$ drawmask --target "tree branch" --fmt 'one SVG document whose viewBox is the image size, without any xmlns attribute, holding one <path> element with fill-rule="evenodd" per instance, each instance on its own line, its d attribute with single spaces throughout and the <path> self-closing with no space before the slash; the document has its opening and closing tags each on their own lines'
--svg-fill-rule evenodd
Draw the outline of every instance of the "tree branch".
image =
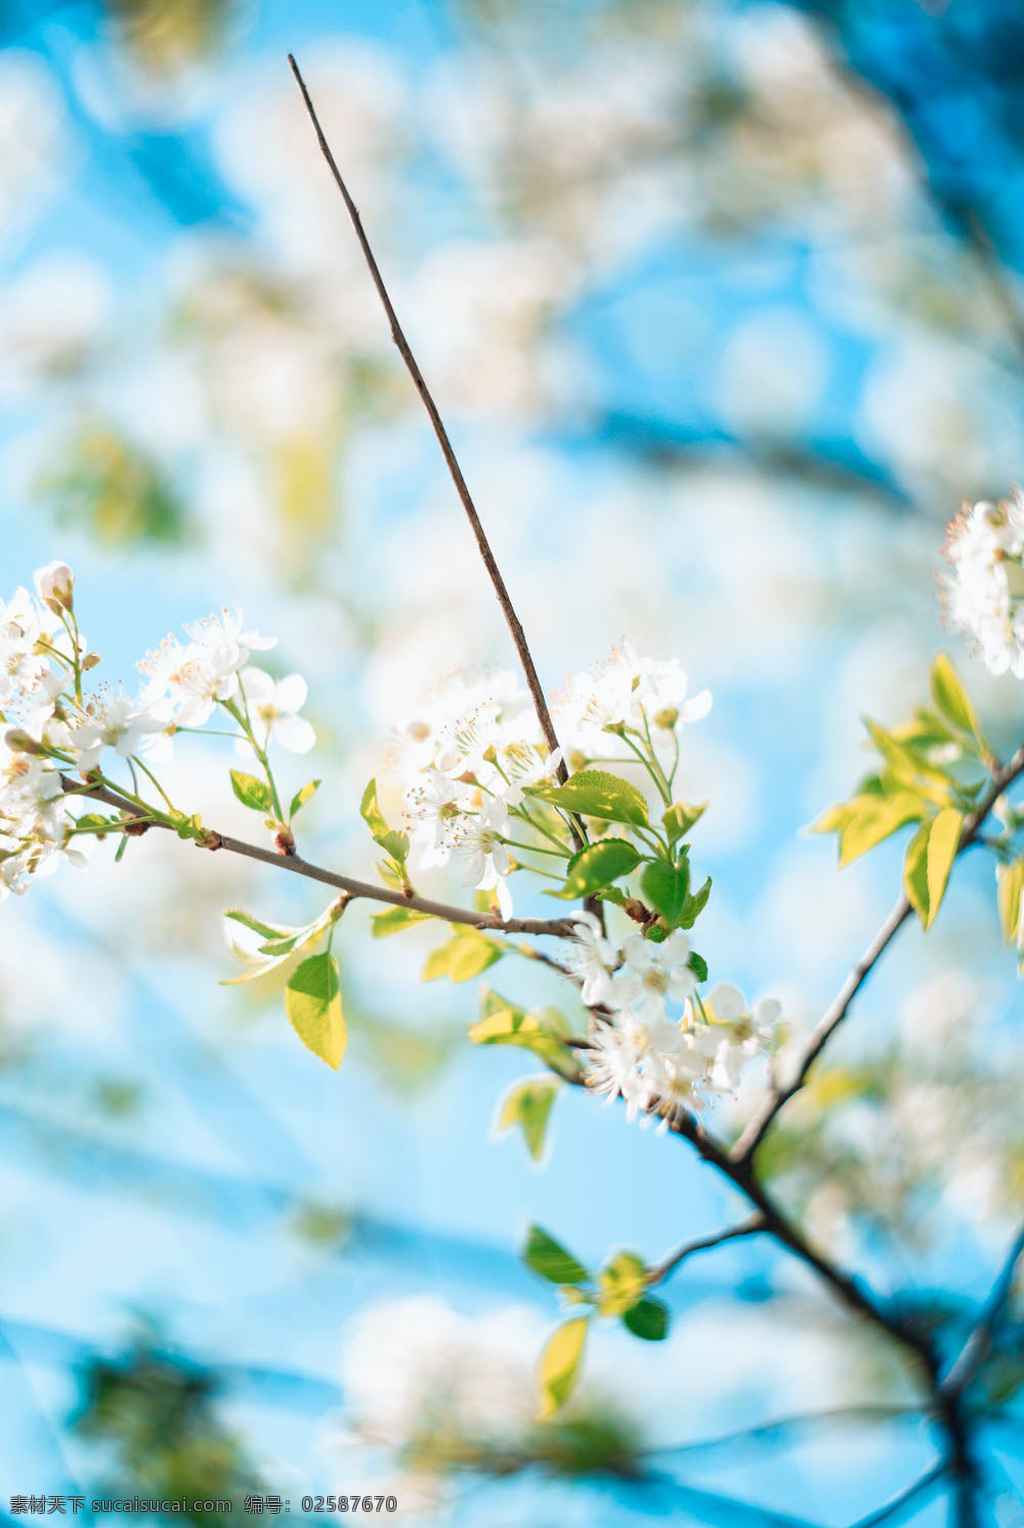
<svg viewBox="0 0 1024 1528">
<path fill-rule="evenodd" d="M 296 874 L 347 893 L 351 899 L 361 898 L 411 910 L 449 922 L 494 932 L 540 936 L 570 937 L 573 925 L 565 919 L 502 918 L 423 897 L 413 892 L 409 894 L 337 873 L 307 861 L 297 854 L 284 854 L 210 830 L 208 842 L 200 846 L 214 851 L 222 850 Z M 64 791 L 94 799 L 137 817 L 139 807 L 105 786 L 80 782 L 62 774 Z M 171 825 L 154 817 L 149 825 L 174 832 Z"/>
<path fill-rule="evenodd" d="M 939 1461 L 914 1483 L 899 1492 L 880 1508 L 866 1516 L 858 1519 L 852 1528 L 873 1528 L 877 1525 L 890 1521 L 901 1513 L 903 1508 L 914 1502 L 929 1489 L 941 1481 L 947 1470 L 947 1466 L 944 1461 Z"/>
<path fill-rule="evenodd" d="M 771 1089 L 737 1141 L 731 1154 L 736 1162 L 748 1162 L 756 1152 L 778 1115 L 790 1099 L 802 1089 L 814 1064 L 848 1014 L 854 1000 L 881 957 L 911 914 L 912 908 L 905 895 L 901 895 L 864 954 L 845 980 L 836 997 L 811 1034 L 800 1056 L 795 1074 L 789 1084 Z M 958 856 L 974 843 L 999 796 L 1024 773 L 1024 749 L 1022 745 L 1006 765 L 994 770 L 991 784 L 974 811 L 966 818 L 957 852 Z"/>
<path fill-rule="evenodd" d="M 557 736 L 544 693 L 524 631 L 495 558 L 442 418 L 401 326 L 357 210 L 322 128 L 305 82 L 293 55 L 289 54 L 288 59 L 321 151 L 343 200 L 374 284 L 390 325 L 392 338 L 407 369 L 428 415 L 450 475 L 474 535 L 480 554 L 512 636 L 526 680 L 543 736 L 550 751 L 559 750 Z M 585 843 L 580 827 L 570 819 L 573 840 L 579 850 Z M 558 777 L 564 782 L 569 775 L 563 759 L 558 766 Z"/>
<path fill-rule="evenodd" d="M 697 1253 L 714 1249 L 730 1241 L 748 1237 L 765 1231 L 767 1227 L 761 1215 L 756 1215 L 746 1222 L 708 1237 L 686 1243 L 651 1267 L 648 1272 L 647 1283 L 652 1287 L 668 1278 L 681 1264 Z"/>
<path fill-rule="evenodd" d="M 1006 1258 L 999 1276 L 968 1339 L 944 1379 L 942 1388 L 948 1394 L 958 1396 L 964 1392 L 990 1355 L 999 1326 L 1012 1293 L 1017 1266 L 1024 1254 L 1024 1225 L 1018 1232 Z"/>
</svg>

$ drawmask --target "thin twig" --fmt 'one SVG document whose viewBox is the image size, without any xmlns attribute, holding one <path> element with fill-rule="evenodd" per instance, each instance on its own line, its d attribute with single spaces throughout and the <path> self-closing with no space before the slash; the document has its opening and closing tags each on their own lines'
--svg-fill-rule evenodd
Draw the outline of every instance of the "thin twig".
<svg viewBox="0 0 1024 1528">
<path fill-rule="evenodd" d="M 722 1450 L 740 1443 L 747 1445 L 761 1441 L 781 1442 L 779 1434 L 847 1424 L 889 1422 L 921 1417 L 924 1408 L 920 1406 L 899 1406 L 868 1403 L 801 1413 L 792 1413 L 748 1426 L 674 1445 L 661 1445 L 642 1451 L 641 1457 L 673 1456 Z"/>
<path fill-rule="evenodd" d="M 802 1089 L 813 1066 L 835 1032 L 846 1018 L 855 998 L 883 954 L 913 912 L 906 895 L 901 895 L 864 954 L 845 980 L 836 997 L 810 1036 L 801 1054 L 792 1080 L 786 1086 L 777 1086 L 770 1091 L 735 1144 L 732 1154 L 735 1161 L 749 1161 L 757 1150 L 777 1116 L 791 1098 Z M 1024 773 L 1024 747 L 1020 747 L 1007 764 L 994 772 L 991 785 L 971 814 L 966 817 L 957 852 L 958 856 L 973 844 L 999 796 Z"/>
<path fill-rule="evenodd" d="M 297 854 L 287 855 L 211 830 L 204 848 L 225 851 L 275 867 L 343 891 L 352 899 L 359 898 L 404 908 L 449 922 L 494 932 L 539 936 L 568 937 L 572 932 L 571 922 L 563 919 L 502 918 L 453 905 L 346 876 L 307 861 Z M 121 810 L 138 811 L 138 807 L 102 785 L 83 784 L 66 776 L 61 777 L 66 792 L 90 797 Z M 175 831 L 169 824 L 153 818 L 150 826 Z"/>
<path fill-rule="evenodd" d="M 1017 1266 L 1024 1254 L 1024 1225 L 1018 1232 L 977 1322 L 958 1356 L 951 1366 L 942 1384 L 943 1390 L 952 1395 L 961 1395 L 974 1378 L 990 1354 L 999 1326 L 1012 1293 Z"/>
<path fill-rule="evenodd" d="M 851 1528 L 875 1528 L 875 1525 L 890 1521 L 932 1486 L 939 1483 L 947 1471 L 947 1464 L 941 1460 L 916 1481 L 893 1497 L 881 1507 L 865 1517 L 859 1518 Z"/>
<path fill-rule="evenodd" d="M 694 1255 L 704 1251 L 714 1249 L 728 1242 L 764 1232 L 767 1228 L 762 1216 L 758 1214 L 742 1224 L 698 1240 L 687 1242 L 657 1263 L 650 1267 L 647 1277 L 648 1286 L 652 1286 L 665 1280 L 684 1262 Z"/>
<path fill-rule="evenodd" d="M 374 284 L 390 325 L 392 338 L 407 369 L 428 415 L 450 475 L 471 527 L 483 562 L 512 636 L 533 702 L 543 736 L 551 753 L 559 750 L 557 735 L 523 627 L 517 615 L 443 421 L 400 323 L 356 207 L 322 128 L 305 82 L 294 57 L 289 53 L 288 59 L 317 139 L 319 147 L 343 200 Z M 583 848 L 585 841 L 579 826 L 570 818 L 570 829 L 577 848 Z M 558 777 L 564 782 L 569 775 L 562 759 L 558 767 Z"/>
</svg>

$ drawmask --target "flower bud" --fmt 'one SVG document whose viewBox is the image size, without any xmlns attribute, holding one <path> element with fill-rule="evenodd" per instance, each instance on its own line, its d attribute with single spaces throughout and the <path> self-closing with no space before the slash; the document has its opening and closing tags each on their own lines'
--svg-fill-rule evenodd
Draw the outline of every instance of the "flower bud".
<svg viewBox="0 0 1024 1528">
<path fill-rule="evenodd" d="M 98 666 L 102 660 L 99 654 L 92 651 L 88 651 L 83 658 L 81 666 L 84 673 Z"/>
<path fill-rule="evenodd" d="M 73 594 L 74 576 L 72 570 L 65 562 L 53 561 L 37 571 L 34 576 L 35 586 L 39 597 L 48 608 L 56 614 L 60 615 L 62 611 L 70 611 L 73 607 Z"/>
<path fill-rule="evenodd" d="M 12 752 L 19 752 L 36 756 L 44 756 L 47 751 L 42 744 L 24 729 L 14 728 L 7 731 L 5 735 L 5 743 Z"/>
</svg>

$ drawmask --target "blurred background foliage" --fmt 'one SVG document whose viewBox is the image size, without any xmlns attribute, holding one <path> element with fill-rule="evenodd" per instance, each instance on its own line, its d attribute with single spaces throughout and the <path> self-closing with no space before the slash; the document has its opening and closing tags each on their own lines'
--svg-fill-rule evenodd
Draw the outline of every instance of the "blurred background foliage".
<svg viewBox="0 0 1024 1528">
<path fill-rule="evenodd" d="M 685 761 L 687 795 L 714 800 L 697 842 L 716 881 L 706 941 L 714 972 L 782 996 L 793 1035 L 805 1032 L 891 901 L 896 855 L 835 875 L 826 848 L 798 831 L 860 774 L 858 714 L 899 721 L 923 695 L 928 659 L 944 640 L 933 586 L 943 525 L 962 499 L 1004 494 L 1024 461 L 1023 11 L 1010 0 L 873 0 L 797 5 L 716 0 L 351 0 L 110 0 L 106 3 L 0 3 L 0 430 L 4 589 L 58 553 L 79 566 L 83 623 L 116 675 L 179 621 L 236 598 L 310 678 L 326 783 L 307 813 L 320 859 L 366 868 L 354 805 L 395 720 L 423 686 L 455 666 L 510 659 L 502 626 L 299 106 L 283 55 L 297 52 L 430 382 L 449 421 L 549 682 L 628 635 L 714 687 L 717 707 Z M 736 1245 L 674 1281 L 675 1338 L 657 1355 L 604 1335 L 577 1410 L 544 1432 L 533 1423 L 531 1365 L 554 1312 L 513 1257 L 522 1224 L 538 1218 L 595 1261 L 618 1242 L 656 1257 L 687 1234 L 722 1224 L 732 1206 L 681 1152 L 576 1099 L 560 1100 L 553 1160 L 538 1175 L 518 1142 L 487 1140 L 495 1103 L 516 1064 L 463 1046 L 473 994 L 415 986 L 429 938 L 384 948 L 350 931 L 344 973 L 354 1044 L 341 1079 L 323 1078 L 283 1031 L 278 992 L 214 986 L 229 970 L 217 913 L 231 901 L 283 915 L 309 898 L 146 837 L 126 858 L 3 911 L 0 980 L 0 1128 L 6 1237 L 0 1252 L 0 1459 L 11 1490 L 227 1494 L 390 1490 L 431 1520 L 850 1524 L 925 1469 L 929 1440 L 901 1366 L 758 1243 Z M 1017 992 L 979 855 L 927 942 L 913 931 L 769 1146 L 776 1185 L 830 1250 L 956 1344 L 989 1286 L 1024 1202 Z M 992 1520 L 1021 1523 L 1022 1326 L 1013 1304 L 979 1392 L 991 1406 L 981 1443 Z M 205 743 L 176 765 L 180 794 L 230 830 L 223 763 Z M 1020 689 L 982 675 L 959 653 L 996 741 L 1020 741 Z M 175 1340 L 129 1337 L 139 1311 Z M 922 1492 L 916 1522 L 943 1522 L 943 1506 Z M 552 995 L 532 969 L 527 994 Z"/>
</svg>

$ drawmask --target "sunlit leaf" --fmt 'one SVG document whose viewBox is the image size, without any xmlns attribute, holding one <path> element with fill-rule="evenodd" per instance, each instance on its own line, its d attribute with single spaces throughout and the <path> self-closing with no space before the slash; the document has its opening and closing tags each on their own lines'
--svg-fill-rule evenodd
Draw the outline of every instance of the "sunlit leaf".
<svg viewBox="0 0 1024 1528">
<path fill-rule="evenodd" d="M 333 955 L 323 951 L 302 962 L 289 978 L 285 993 L 285 1006 L 288 1017 L 298 1036 L 310 1050 L 334 1069 L 340 1067 L 347 1045 L 347 1032 L 342 1011 L 338 967 Z"/>
<path fill-rule="evenodd" d="M 539 1362 L 538 1373 L 540 1393 L 540 1414 L 542 1418 L 553 1416 L 565 1405 L 576 1383 L 585 1345 L 589 1322 L 588 1317 L 577 1317 L 565 1323 L 557 1329 L 544 1348 Z"/>
<path fill-rule="evenodd" d="M 505 1131 L 516 1125 L 520 1127 L 528 1149 L 534 1160 L 539 1160 L 543 1152 L 551 1111 L 561 1084 L 559 1078 L 540 1076 L 528 1079 L 513 1086 L 502 1101 L 496 1121 L 497 1131 Z"/>
</svg>

